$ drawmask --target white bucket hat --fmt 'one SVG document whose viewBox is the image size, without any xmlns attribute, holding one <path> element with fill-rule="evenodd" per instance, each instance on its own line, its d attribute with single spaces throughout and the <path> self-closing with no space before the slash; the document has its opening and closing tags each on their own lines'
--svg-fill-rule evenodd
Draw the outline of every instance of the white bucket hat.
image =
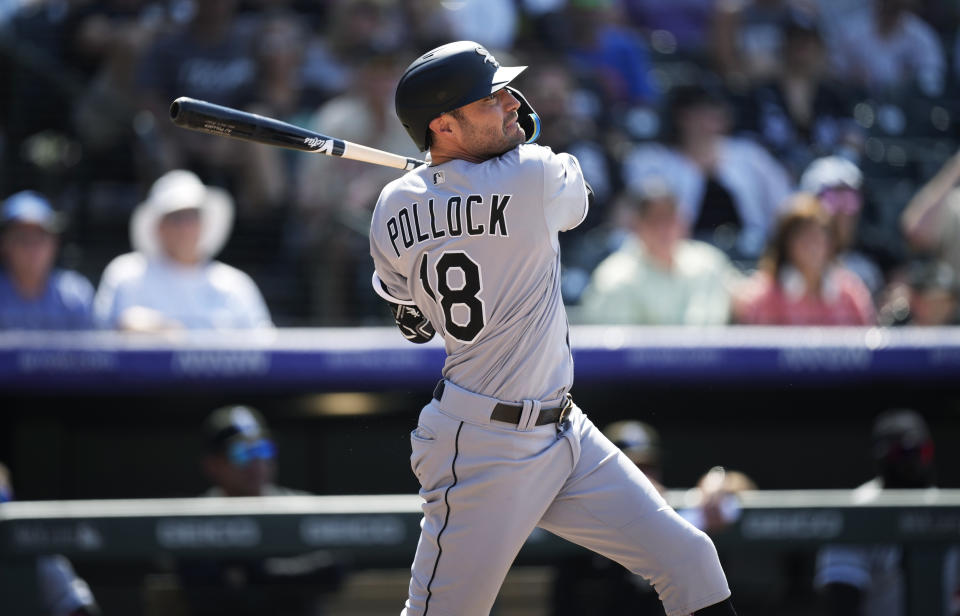
<svg viewBox="0 0 960 616">
<path fill-rule="evenodd" d="M 149 258 L 155 258 L 163 254 L 157 235 L 157 225 L 162 217 L 178 210 L 198 208 L 200 212 L 201 229 L 198 250 L 203 258 L 209 259 L 220 252 L 227 240 L 232 227 L 234 212 L 233 200 L 224 189 L 204 185 L 197 175 L 187 170 L 172 170 L 157 179 L 152 186 L 145 201 L 138 205 L 132 214 L 130 226 L 130 237 L 133 248 Z"/>
</svg>

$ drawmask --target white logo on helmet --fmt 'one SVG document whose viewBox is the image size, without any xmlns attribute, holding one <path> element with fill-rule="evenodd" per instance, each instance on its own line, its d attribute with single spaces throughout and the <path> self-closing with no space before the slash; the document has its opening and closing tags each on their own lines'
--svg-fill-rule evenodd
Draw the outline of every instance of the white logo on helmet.
<svg viewBox="0 0 960 616">
<path fill-rule="evenodd" d="M 475 51 L 484 58 L 484 63 L 488 62 L 492 64 L 496 68 L 500 68 L 499 63 L 495 59 L 492 54 L 482 46 L 478 46 Z"/>
</svg>

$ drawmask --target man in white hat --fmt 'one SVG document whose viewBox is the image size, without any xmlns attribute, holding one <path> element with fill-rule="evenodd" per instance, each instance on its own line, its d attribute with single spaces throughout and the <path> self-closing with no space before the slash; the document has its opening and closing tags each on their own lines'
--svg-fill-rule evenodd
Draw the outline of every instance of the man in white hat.
<svg viewBox="0 0 960 616">
<path fill-rule="evenodd" d="M 173 170 L 160 177 L 152 186 L 146 200 L 137 207 L 132 216 L 130 230 L 133 252 L 116 257 L 104 270 L 94 303 L 94 316 L 100 327 L 139 331 L 154 331 L 172 329 L 242 329 L 272 327 L 270 316 L 262 295 L 253 280 L 242 271 L 213 259 L 227 241 L 233 218 L 233 203 L 231 197 L 221 189 L 204 185 L 194 173 L 184 170 Z"/>
</svg>

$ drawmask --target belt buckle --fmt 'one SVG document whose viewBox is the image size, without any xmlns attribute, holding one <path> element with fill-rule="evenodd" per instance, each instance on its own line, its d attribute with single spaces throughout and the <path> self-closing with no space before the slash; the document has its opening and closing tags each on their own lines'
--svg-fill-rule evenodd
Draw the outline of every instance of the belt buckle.
<svg viewBox="0 0 960 616">
<path fill-rule="evenodd" d="M 557 430 L 558 436 L 563 434 L 570 426 L 571 424 L 569 416 L 573 405 L 572 398 L 568 392 L 557 421 Z"/>
</svg>

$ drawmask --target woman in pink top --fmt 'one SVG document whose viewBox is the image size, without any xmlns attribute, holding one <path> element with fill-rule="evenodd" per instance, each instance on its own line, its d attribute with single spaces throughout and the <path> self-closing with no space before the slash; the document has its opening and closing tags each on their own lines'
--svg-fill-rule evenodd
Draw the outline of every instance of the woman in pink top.
<svg viewBox="0 0 960 616">
<path fill-rule="evenodd" d="M 755 275 L 745 285 L 735 299 L 734 308 L 736 321 L 745 324 L 780 325 L 869 325 L 875 323 L 875 311 L 869 291 L 857 276 L 834 261 L 834 243 L 830 234 L 829 217 L 815 196 L 807 193 L 796 193 L 791 199 Z"/>
</svg>

